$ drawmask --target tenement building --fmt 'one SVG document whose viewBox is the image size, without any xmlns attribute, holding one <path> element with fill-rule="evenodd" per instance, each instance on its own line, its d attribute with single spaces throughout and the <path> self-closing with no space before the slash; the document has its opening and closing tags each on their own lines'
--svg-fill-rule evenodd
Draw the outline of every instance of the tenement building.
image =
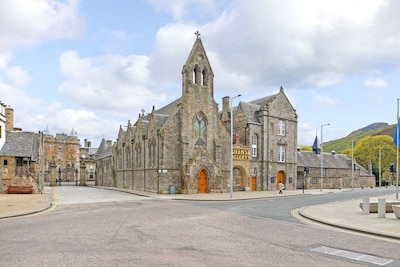
<svg viewBox="0 0 400 267">
<path fill-rule="evenodd" d="M 126 130 L 120 127 L 118 137 L 114 143 L 103 140 L 96 154 L 96 185 L 130 188 L 161 193 L 200 193 L 229 192 L 231 185 L 231 171 L 233 179 L 232 188 L 236 190 L 276 190 L 279 182 L 284 182 L 286 189 L 296 189 L 297 151 L 297 114 L 281 88 L 278 93 L 248 102 L 240 102 L 234 109 L 230 105 L 231 98 L 224 96 L 222 110 L 218 111 L 218 105 L 214 98 L 214 74 L 201 40 L 198 36 L 182 69 L 182 94 L 180 98 L 159 109 L 153 107 L 149 115 L 142 112 L 135 123 L 128 121 Z M 231 133 L 231 118 L 233 118 L 233 132 Z M 231 157 L 234 161 L 231 167 Z"/>
</svg>

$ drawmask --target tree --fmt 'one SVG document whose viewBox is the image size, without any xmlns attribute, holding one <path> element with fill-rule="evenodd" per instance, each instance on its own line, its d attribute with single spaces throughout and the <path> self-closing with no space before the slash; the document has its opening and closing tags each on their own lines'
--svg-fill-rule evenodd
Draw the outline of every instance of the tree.
<svg viewBox="0 0 400 267">
<path fill-rule="evenodd" d="M 300 150 L 305 151 L 312 151 L 312 147 L 310 146 L 303 145 L 299 145 Z"/>
<path fill-rule="evenodd" d="M 386 135 L 378 135 L 376 136 L 367 136 L 359 140 L 356 144 L 354 148 L 354 157 L 359 164 L 368 169 L 369 169 L 369 163 L 371 163 L 373 167 L 373 172 L 378 179 L 379 176 L 379 150 L 381 150 L 381 168 L 382 174 L 389 170 L 389 166 L 391 162 L 396 162 L 396 147 L 393 142 L 393 137 Z M 347 150 L 342 152 L 351 155 L 351 149 L 345 149 Z"/>
</svg>

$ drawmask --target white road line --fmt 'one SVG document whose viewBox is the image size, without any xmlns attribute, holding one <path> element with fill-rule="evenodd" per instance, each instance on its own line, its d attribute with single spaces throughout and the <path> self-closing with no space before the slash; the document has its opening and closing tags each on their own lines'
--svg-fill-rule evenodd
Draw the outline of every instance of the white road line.
<svg viewBox="0 0 400 267">
<path fill-rule="evenodd" d="M 394 259 L 388 259 L 374 256 L 370 255 L 353 252 L 345 250 L 341 250 L 339 249 L 322 246 L 310 250 L 312 251 L 319 252 L 325 254 L 341 257 L 354 260 L 359 261 L 365 262 L 377 265 L 382 266 L 389 264 L 394 261 L 392 260 Z"/>
</svg>

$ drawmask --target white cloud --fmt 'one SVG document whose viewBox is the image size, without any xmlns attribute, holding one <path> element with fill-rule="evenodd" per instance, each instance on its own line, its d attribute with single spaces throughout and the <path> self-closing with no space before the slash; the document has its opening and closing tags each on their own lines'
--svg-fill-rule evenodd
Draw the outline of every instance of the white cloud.
<svg viewBox="0 0 400 267">
<path fill-rule="evenodd" d="M 59 87 L 60 92 L 81 105 L 94 110 L 109 114 L 116 113 L 122 113 L 126 116 L 132 112 L 137 112 L 142 109 L 157 103 L 163 102 L 166 97 L 165 92 L 159 90 L 153 81 L 148 70 L 148 58 L 144 56 L 137 56 L 133 55 L 129 56 L 107 55 L 89 58 L 81 58 L 75 51 L 69 51 L 63 53 L 60 57 L 60 69 L 66 80 Z"/>
<path fill-rule="evenodd" d="M 7 69 L 6 70 L 6 76 L 9 82 L 18 87 L 25 87 L 31 80 L 31 78 L 27 72 L 20 67 L 11 67 Z"/>
<path fill-rule="evenodd" d="M 365 1 L 306 1 L 295 0 L 286 5 L 273 1 L 234 1 L 214 20 L 197 27 L 192 23 L 183 23 L 169 24 L 158 31 L 156 42 L 156 49 L 151 61 L 162 63 L 169 62 L 173 63 L 182 62 L 182 51 L 188 51 L 194 39 L 193 31 L 199 29 L 209 55 L 218 55 L 222 72 L 231 73 L 226 76 L 240 76 L 251 82 L 242 86 L 248 88 L 260 85 L 276 87 L 282 85 L 292 88 L 322 88 L 336 84 L 344 78 L 360 71 L 376 69 L 387 64 L 393 64 L 395 58 L 400 59 L 400 52 L 397 48 L 400 44 L 400 38 L 396 37 L 399 30 L 400 20 L 395 14 L 398 3 L 375 0 Z M 191 1 L 178 1 L 177 5 L 191 5 Z M 231 80 L 230 87 L 237 86 L 236 80 Z M 177 77 L 166 74 L 165 77 Z M 187 12 L 195 12 L 189 8 Z"/>
<path fill-rule="evenodd" d="M 325 108 L 332 107 L 336 105 L 337 105 L 337 101 L 334 99 L 330 97 L 321 95 L 315 95 L 312 102 L 312 106 L 316 107 L 317 108 Z"/>
<path fill-rule="evenodd" d="M 388 84 L 387 84 L 386 80 L 385 80 L 381 78 L 378 78 L 374 80 L 367 80 L 364 82 L 364 86 L 370 88 L 378 88 L 376 89 L 386 88 Z"/>
<path fill-rule="evenodd" d="M 163 11 L 171 15 L 174 19 L 179 21 L 184 19 L 189 20 L 193 19 L 196 16 L 211 16 L 217 14 L 218 7 L 224 6 L 230 1 L 224 0 L 226 1 L 218 0 L 220 1 L 208 0 L 171 0 L 167 1 L 161 0 L 147 0 L 155 9 L 159 11 Z"/>
<path fill-rule="evenodd" d="M 82 19 L 78 15 L 78 0 L 59 1 L 37 0 L 22 0 L 20 1 L 6 0 L 0 2 L 0 51 L 12 51 L 20 47 L 27 47 L 50 40 L 70 38 L 77 38 L 81 37 L 85 29 L 85 25 Z"/>
</svg>

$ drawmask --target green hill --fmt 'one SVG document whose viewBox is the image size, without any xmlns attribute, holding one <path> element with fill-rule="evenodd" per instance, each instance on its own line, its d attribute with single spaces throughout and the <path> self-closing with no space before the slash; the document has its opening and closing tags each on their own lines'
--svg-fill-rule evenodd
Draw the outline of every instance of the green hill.
<svg viewBox="0 0 400 267">
<path fill-rule="evenodd" d="M 367 136 L 386 135 L 393 137 L 397 124 L 388 125 L 371 130 L 368 129 L 372 128 L 368 126 L 358 130 L 354 131 L 349 135 L 345 137 L 327 142 L 324 142 L 323 147 L 323 151 L 328 152 L 333 150 L 337 153 L 341 153 L 344 149 L 351 149 L 352 145 L 352 140 L 354 140 L 354 146 L 357 141 Z"/>
</svg>

